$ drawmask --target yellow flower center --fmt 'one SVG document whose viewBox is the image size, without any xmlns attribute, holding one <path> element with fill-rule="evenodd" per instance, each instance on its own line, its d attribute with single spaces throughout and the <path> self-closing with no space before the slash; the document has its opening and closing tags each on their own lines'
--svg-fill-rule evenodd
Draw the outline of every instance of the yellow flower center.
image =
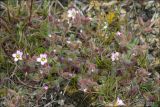
<svg viewBox="0 0 160 107">
<path fill-rule="evenodd" d="M 41 58 L 41 61 L 45 61 L 47 59 L 45 58 Z"/>
<path fill-rule="evenodd" d="M 18 53 L 16 56 L 17 59 L 21 57 L 20 56 Z"/>
</svg>

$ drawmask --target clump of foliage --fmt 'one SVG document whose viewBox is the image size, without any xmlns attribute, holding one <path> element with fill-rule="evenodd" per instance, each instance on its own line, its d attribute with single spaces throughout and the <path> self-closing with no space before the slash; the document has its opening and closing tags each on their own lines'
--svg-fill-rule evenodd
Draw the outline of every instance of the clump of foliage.
<svg viewBox="0 0 160 107">
<path fill-rule="evenodd" d="M 42 106 L 46 107 L 55 106 L 53 107 L 61 106 L 86 107 L 91 106 L 95 107 L 100 106 L 104 107 L 109 106 L 144 106 L 144 105 L 156 107 L 160 104 L 159 88 L 160 80 L 160 58 L 159 53 L 160 41 L 158 36 L 160 26 L 159 9 L 160 5 L 158 1 L 144 1 L 130 0 L 126 1 L 94 0 L 83 0 L 81 1 L 77 0 L 73 1 L 61 0 L 8 0 L 0 2 L 0 25 L 1 29 L 0 42 L 0 106 L 19 107 Z M 150 34 L 153 38 L 149 38 Z"/>
</svg>

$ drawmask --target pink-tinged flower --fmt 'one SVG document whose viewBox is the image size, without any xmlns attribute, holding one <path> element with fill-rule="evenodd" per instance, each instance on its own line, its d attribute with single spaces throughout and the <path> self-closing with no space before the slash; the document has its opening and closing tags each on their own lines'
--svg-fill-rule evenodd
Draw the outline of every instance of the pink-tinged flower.
<svg viewBox="0 0 160 107">
<path fill-rule="evenodd" d="M 40 54 L 40 56 L 41 57 L 37 58 L 37 62 L 40 62 L 42 66 L 43 65 L 47 63 L 47 54 Z"/>
<path fill-rule="evenodd" d="M 80 13 L 74 8 L 72 8 L 68 10 L 68 17 L 74 19 L 75 19 L 76 15 L 76 14 Z"/>
<path fill-rule="evenodd" d="M 22 52 L 18 50 L 17 49 L 16 53 L 14 53 L 13 52 L 12 57 L 14 57 L 14 61 L 17 62 L 18 60 L 22 60 L 22 58 L 23 52 Z"/>
<path fill-rule="evenodd" d="M 122 33 L 118 31 L 116 34 L 117 36 L 121 36 L 122 34 Z"/>
<path fill-rule="evenodd" d="M 114 105 L 115 106 L 125 106 L 124 102 L 118 97 Z"/>
<path fill-rule="evenodd" d="M 118 52 L 113 52 L 111 55 L 111 57 L 112 61 L 119 60 L 120 53 Z"/>
<path fill-rule="evenodd" d="M 48 90 L 49 86 L 48 88 L 48 85 L 44 85 L 43 88 L 46 90 Z"/>
</svg>

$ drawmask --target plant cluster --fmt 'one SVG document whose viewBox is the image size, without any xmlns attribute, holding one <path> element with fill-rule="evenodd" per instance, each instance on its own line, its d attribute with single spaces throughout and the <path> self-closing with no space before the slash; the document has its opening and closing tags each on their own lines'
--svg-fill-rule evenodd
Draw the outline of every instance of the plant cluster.
<svg viewBox="0 0 160 107">
<path fill-rule="evenodd" d="M 0 106 L 19 107 L 31 107 L 35 106 L 40 107 L 55 107 L 60 106 L 87 107 L 91 106 L 95 107 L 100 106 L 104 107 L 113 106 L 143 106 L 149 104 L 154 107 L 158 107 L 160 104 L 160 94 L 159 96 L 160 88 L 160 68 L 160 53 L 158 56 L 160 46 L 158 37 L 160 25 L 159 10 L 160 5 L 158 1 L 148 1 L 152 5 L 148 5 L 146 1 L 128 0 L 119 1 L 119 0 L 112 1 L 106 0 L 83 0 L 81 1 L 77 0 L 73 1 L 69 0 L 8 0 L 0 2 L 0 21 L 1 30 L 0 37 Z M 142 17 L 145 13 L 138 15 L 143 11 L 149 10 L 152 6 L 156 8 L 146 17 Z M 149 38 L 146 36 L 154 34 L 154 38 Z M 138 9 L 142 6 L 144 10 Z M 151 45 L 156 44 L 155 48 Z"/>
</svg>

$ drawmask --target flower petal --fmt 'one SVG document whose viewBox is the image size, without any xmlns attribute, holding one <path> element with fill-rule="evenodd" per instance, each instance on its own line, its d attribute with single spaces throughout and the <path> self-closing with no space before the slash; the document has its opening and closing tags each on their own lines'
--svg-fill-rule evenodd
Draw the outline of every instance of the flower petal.
<svg viewBox="0 0 160 107">
<path fill-rule="evenodd" d="M 18 54 L 22 53 L 18 50 L 15 52 Z"/>
<path fill-rule="evenodd" d="M 124 106 L 125 105 L 121 99 L 117 98 L 117 105 L 120 106 Z"/>
<path fill-rule="evenodd" d="M 43 57 L 46 58 L 47 58 L 47 54 L 43 54 Z"/>
<path fill-rule="evenodd" d="M 115 55 L 118 56 L 119 56 L 119 52 L 116 52 Z"/>
<path fill-rule="evenodd" d="M 116 34 L 118 35 L 116 36 L 121 36 L 122 34 L 122 33 L 118 31 Z"/>
<path fill-rule="evenodd" d="M 40 54 L 41 59 L 42 58 L 46 58 L 47 56 L 47 54 Z"/>
<path fill-rule="evenodd" d="M 41 58 L 37 58 L 37 62 L 41 62 Z"/>
<path fill-rule="evenodd" d="M 46 59 L 42 62 L 47 63 L 47 59 Z"/>
<path fill-rule="evenodd" d="M 19 57 L 19 60 L 22 60 L 22 57 Z"/>
<path fill-rule="evenodd" d="M 42 61 L 41 60 L 41 65 L 44 65 L 46 63 Z"/>
<path fill-rule="evenodd" d="M 43 87 L 45 90 L 48 90 L 49 87 L 46 85 Z"/>
<path fill-rule="evenodd" d="M 19 50 L 18 50 L 15 52 L 21 56 L 24 55 L 22 54 L 24 53 Z"/>
<path fill-rule="evenodd" d="M 112 61 L 115 61 L 115 57 L 111 56 L 113 57 L 111 57 Z"/>
<path fill-rule="evenodd" d="M 16 57 L 16 56 L 15 52 L 13 55 L 12 53 L 12 57 Z"/>
<path fill-rule="evenodd" d="M 24 55 L 23 54 L 23 52 L 20 52 L 20 56 Z"/>
<path fill-rule="evenodd" d="M 19 60 L 16 58 L 14 58 L 14 61 L 17 62 Z"/>
</svg>

